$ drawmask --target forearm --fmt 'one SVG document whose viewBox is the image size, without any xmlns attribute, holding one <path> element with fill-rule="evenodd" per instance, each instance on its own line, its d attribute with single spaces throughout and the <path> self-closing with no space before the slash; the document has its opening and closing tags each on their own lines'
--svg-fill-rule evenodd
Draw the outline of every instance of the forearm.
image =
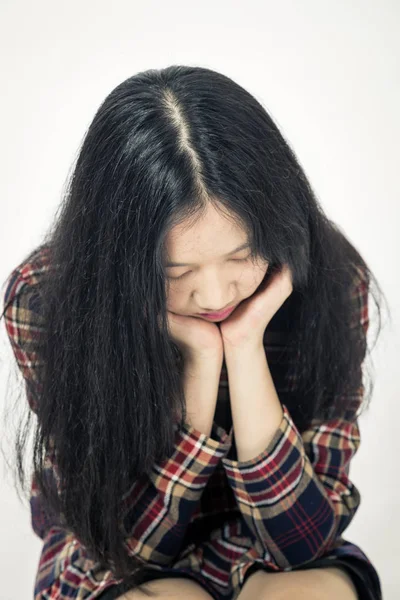
<svg viewBox="0 0 400 600">
<path fill-rule="evenodd" d="M 264 450 L 272 439 L 282 421 L 283 411 L 270 371 L 263 346 L 259 345 L 250 348 L 230 349 L 225 349 L 225 358 L 227 369 L 232 416 L 238 460 L 245 461 L 256 457 Z"/>
<path fill-rule="evenodd" d="M 322 422 L 311 423 L 308 429 L 300 433 L 286 405 L 280 403 L 270 371 L 264 348 L 259 346 L 234 352 L 224 347 L 228 376 L 232 416 L 238 460 L 222 459 L 229 484 L 233 491 L 238 505 L 248 526 L 257 541 L 254 545 L 261 560 L 268 566 L 284 568 L 304 564 L 321 556 L 329 550 L 351 521 L 360 502 L 359 492 L 348 478 L 348 465 L 360 442 L 357 422 L 336 417 Z"/>
<path fill-rule="evenodd" d="M 223 359 L 222 356 L 215 359 L 195 359 L 186 363 L 184 369 L 184 393 L 186 401 L 187 415 L 187 423 L 202 433 L 210 436 L 211 431 L 214 418 L 218 394 L 219 383 Z"/>
<path fill-rule="evenodd" d="M 172 453 L 160 461 L 155 461 L 144 477 L 137 478 L 124 498 L 123 502 L 125 542 L 131 556 L 136 556 L 148 563 L 168 566 L 175 560 L 182 548 L 189 525 L 199 505 L 199 501 L 209 480 L 223 457 L 227 455 L 231 445 L 231 441 L 226 434 L 218 435 L 217 431 L 213 437 L 202 434 L 208 432 L 197 415 L 193 415 L 192 405 L 202 406 L 205 413 L 211 415 L 214 398 L 199 384 L 210 379 L 216 380 L 217 364 L 204 362 L 188 364 L 185 373 L 185 387 L 188 400 L 188 412 L 194 428 L 176 428 Z M 155 513 L 158 517 L 157 528 L 151 527 Z"/>
</svg>

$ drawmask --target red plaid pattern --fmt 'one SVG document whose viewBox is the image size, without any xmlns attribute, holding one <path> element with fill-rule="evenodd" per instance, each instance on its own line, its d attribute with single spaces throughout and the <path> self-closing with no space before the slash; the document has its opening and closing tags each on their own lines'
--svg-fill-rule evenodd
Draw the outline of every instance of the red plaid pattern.
<svg viewBox="0 0 400 600">
<path fill-rule="evenodd" d="M 363 562 L 379 590 L 379 577 L 367 556 L 358 546 L 343 539 L 342 534 L 353 518 L 360 503 L 360 494 L 349 478 L 350 461 L 361 443 L 357 419 L 336 418 L 323 422 L 314 421 L 308 430 L 300 434 L 286 406 L 282 403 L 283 417 L 275 436 L 260 455 L 244 462 L 234 460 L 233 426 L 215 420 L 210 437 L 188 425 L 175 431 L 175 447 L 172 456 L 161 464 L 155 464 L 151 473 L 134 482 L 122 501 L 124 510 L 122 523 L 127 551 L 157 570 L 172 570 L 191 574 L 206 586 L 215 597 L 234 599 L 239 593 L 247 570 L 257 562 L 272 571 L 290 570 L 323 557 L 335 558 L 354 557 Z M 49 519 L 33 477 L 31 499 L 32 528 L 44 541 L 35 584 L 34 600 L 77 598 L 91 600 L 97 597 L 107 588 L 121 582 L 109 571 L 103 571 L 87 557 L 86 551 L 73 534 Z M 40 301 L 36 285 L 49 265 L 49 250 L 42 247 L 14 269 L 8 279 L 5 296 L 5 324 L 15 357 L 26 383 L 27 399 L 32 410 L 36 412 L 37 400 L 40 395 L 40 362 L 38 351 L 43 323 L 40 316 Z M 364 278 L 356 279 L 352 298 L 354 305 L 354 325 L 362 324 L 366 333 L 368 326 L 368 286 Z M 265 352 L 272 365 L 285 338 L 277 331 L 271 331 L 265 338 Z M 221 374 L 218 402 L 220 415 L 228 409 L 229 393 L 225 362 Z M 48 456 L 48 473 L 58 483 L 56 463 Z M 361 403 L 363 390 L 361 385 L 359 398 L 349 398 L 349 402 Z M 285 381 L 277 391 L 284 389 Z"/>
</svg>

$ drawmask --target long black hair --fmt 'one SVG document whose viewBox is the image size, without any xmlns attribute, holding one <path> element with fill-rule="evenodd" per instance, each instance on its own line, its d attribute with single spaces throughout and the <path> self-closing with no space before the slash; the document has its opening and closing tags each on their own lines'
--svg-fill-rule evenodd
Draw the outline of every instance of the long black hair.
<svg viewBox="0 0 400 600">
<path fill-rule="evenodd" d="M 127 555 L 119 525 L 119 501 L 134 479 L 146 473 L 155 461 L 168 457 L 173 449 L 175 415 L 182 425 L 186 420 L 181 357 L 168 332 L 166 304 L 166 274 L 163 260 L 166 234 L 173 226 L 200 218 L 209 204 L 231 216 L 250 236 L 253 256 L 267 259 L 272 269 L 288 262 L 293 274 L 293 292 L 283 306 L 290 322 L 290 346 L 298 358 L 289 362 L 290 380 L 296 383 L 284 399 L 300 431 L 304 431 L 313 419 L 351 412 L 343 400 L 360 390 L 361 365 L 367 352 L 367 323 L 355 322 L 350 295 L 356 280 L 370 289 L 378 310 L 380 331 L 382 290 L 364 259 L 336 225 L 324 213 L 293 150 L 263 106 L 252 95 L 228 77 L 207 68 L 175 65 L 163 69 L 142 71 L 122 82 L 103 101 L 86 133 L 70 177 L 60 209 L 43 242 L 51 254 L 51 267 L 41 286 L 42 315 L 47 328 L 39 351 L 44 363 L 33 459 L 41 491 L 55 511 L 63 514 L 70 529 L 102 564 L 110 565 L 118 576 L 128 577 L 133 572 L 134 558 Z M 54 443 L 64 495 L 55 495 L 43 474 L 43 459 Z"/>
</svg>

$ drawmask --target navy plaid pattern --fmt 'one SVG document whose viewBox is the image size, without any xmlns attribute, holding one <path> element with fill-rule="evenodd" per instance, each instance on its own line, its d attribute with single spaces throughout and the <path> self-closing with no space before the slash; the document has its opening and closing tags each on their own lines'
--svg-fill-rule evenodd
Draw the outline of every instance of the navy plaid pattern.
<svg viewBox="0 0 400 600">
<path fill-rule="evenodd" d="M 152 471 L 134 482 L 122 500 L 123 512 L 122 525 L 127 552 L 158 572 L 178 572 L 190 575 L 218 598 L 235 599 L 239 594 L 247 571 L 257 565 L 272 572 L 285 571 L 317 564 L 318 559 L 330 559 L 333 566 L 349 557 L 363 567 L 374 587 L 376 599 L 381 597 L 379 577 L 369 558 L 357 545 L 343 539 L 342 534 L 353 518 L 360 503 L 360 493 L 349 478 L 350 463 L 361 442 L 357 419 L 346 415 L 321 422 L 316 420 L 301 434 L 283 402 L 283 418 L 273 439 L 257 457 L 243 462 L 236 460 L 233 429 L 229 411 L 229 392 L 225 361 L 221 373 L 216 417 L 209 437 L 187 424 L 182 428 L 176 427 L 174 452 L 165 462 L 154 465 Z M 44 541 L 33 592 L 35 600 L 76 598 L 90 600 L 99 597 L 107 589 L 122 583 L 110 570 L 103 571 L 90 559 L 78 539 L 59 522 L 49 520 L 34 478 L 31 489 L 32 530 Z M 43 330 L 37 284 L 49 266 L 50 254 L 48 247 L 42 247 L 13 270 L 8 279 L 5 296 L 5 325 L 16 360 L 26 383 L 26 396 L 30 407 L 35 413 L 41 389 L 40 335 Z M 368 285 L 361 271 L 355 281 L 351 297 L 354 304 L 354 326 L 361 325 L 366 334 L 368 327 Z M 264 344 L 269 364 L 276 364 L 284 339 L 283 332 L 267 329 Z M 49 475 L 58 486 L 57 466 L 53 456 L 49 455 L 47 465 Z M 364 389 L 361 384 L 357 398 L 349 397 L 349 405 L 360 405 Z M 276 390 L 283 392 L 289 383 L 283 378 Z"/>
</svg>

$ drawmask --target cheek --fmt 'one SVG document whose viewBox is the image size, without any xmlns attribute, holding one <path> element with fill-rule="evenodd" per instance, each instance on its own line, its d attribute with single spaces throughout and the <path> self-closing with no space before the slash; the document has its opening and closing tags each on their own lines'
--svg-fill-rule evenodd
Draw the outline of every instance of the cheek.
<svg viewBox="0 0 400 600">
<path fill-rule="evenodd" d="M 166 295 L 167 306 L 167 310 L 170 310 L 174 312 L 178 312 L 180 307 L 183 306 L 185 295 L 182 290 L 175 289 L 171 286 L 169 290 L 167 290 Z"/>
<path fill-rule="evenodd" d="M 252 279 L 254 290 L 259 286 L 264 279 L 268 271 L 268 264 L 264 264 L 254 268 L 252 274 Z"/>
<path fill-rule="evenodd" d="M 259 268 L 259 276 L 261 282 L 265 277 L 269 271 L 269 264 L 264 264 L 263 266 Z"/>
<path fill-rule="evenodd" d="M 260 287 L 268 271 L 268 266 L 266 265 L 264 266 L 255 268 L 252 274 L 251 279 L 246 287 L 247 288 L 243 287 L 243 295 L 245 299 L 255 294 Z"/>
</svg>

